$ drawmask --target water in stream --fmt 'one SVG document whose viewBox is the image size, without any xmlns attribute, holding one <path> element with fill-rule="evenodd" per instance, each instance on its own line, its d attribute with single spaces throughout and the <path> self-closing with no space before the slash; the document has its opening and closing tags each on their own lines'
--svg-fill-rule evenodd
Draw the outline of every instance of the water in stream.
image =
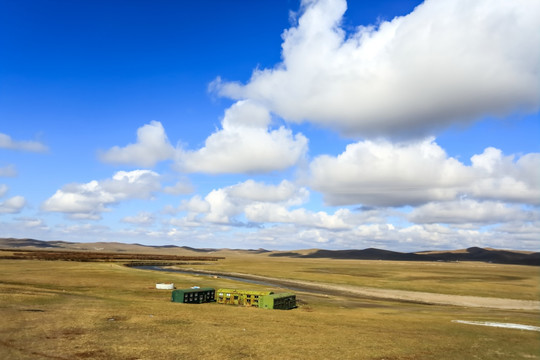
<svg viewBox="0 0 540 360">
<path fill-rule="evenodd" d="M 273 283 L 268 281 L 264 281 L 244 278 L 220 274 L 219 277 L 224 279 L 247 283 L 260 285 L 274 287 L 283 288 L 294 291 L 306 291 L 306 289 L 302 289 L 288 286 L 284 287 L 283 284 Z M 212 277 L 217 275 L 189 270 L 185 270 L 164 268 L 160 266 L 135 266 L 134 268 L 145 270 L 150 270 L 168 272 L 173 272 L 187 274 L 191 275 Z M 310 291 L 311 292 L 317 292 L 315 291 Z"/>
</svg>

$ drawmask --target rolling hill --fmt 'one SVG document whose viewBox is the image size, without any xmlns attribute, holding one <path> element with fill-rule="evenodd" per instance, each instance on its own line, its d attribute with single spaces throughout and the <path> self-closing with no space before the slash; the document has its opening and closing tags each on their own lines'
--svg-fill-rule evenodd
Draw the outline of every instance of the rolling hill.
<svg viewBox="0 0 540 360">
<path fill-rule="evenodd" d="M 369 248 L 361 250 L 328 250 L 320 249 L 289 251 L 271 251 L 263 249 L 250 250 L 210 249 L 200 249 L 184 246 L 167 245 L 163 246 L 150 246 L 138 244 L 130 244 L 111 242 L 77 243 L 62 241 L 46 241 L 30 239 L 0 238 L 0 249 L 19 249 L 52 250 L 122 252 L 138 253 L 181 254 L 209 253 L 223 250 L 241 252 L 247 252 L 255 254 L 265 254 L 272 257 L 319 258 L 368 260 L 405 261 L 444 261 L 448 262 L 463 261 L 475 261 L 508 264 L 540 266 L 540 252 L 532 252 L 473 247 L 459 250 L 439 251 L 426 251 L 405 253 L 373 248 Z"/>
</svg>

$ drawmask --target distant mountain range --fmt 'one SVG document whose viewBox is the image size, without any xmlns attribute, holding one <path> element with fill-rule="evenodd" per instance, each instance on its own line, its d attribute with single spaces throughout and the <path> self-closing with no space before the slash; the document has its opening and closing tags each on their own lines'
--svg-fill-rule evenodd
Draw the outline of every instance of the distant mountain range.
<svg viewBox="0 0 540 360">
<path fill-rule="evenodd" d="M 466 249 L 449 251 L 427 251 L 406 253 L 372 248 L 360 250 L 325 250 L 321 249 L 290 251 L 271 251 L 263 249 L 250 250 L 212 249 L 199 249 L 185 246 L 181 247 L 173 245 L 157 246 L 149 246 L 138 244 L 128 244 L 112 242 L 80 243 L 61 241 L 45 241 L 30 239 L 0 238 L 0 249 L 30 249 L 99 251 L 143 253 L 157 252 L 162 253 L 178 252 L 201 253 L 227 251 L 246 252 L 254 254 L 265 254 L 272 257 L 320 258 L 368 260 L 407 261 L 444 261 L 448 262 L 463 261 L 476 261 L 506 264 L 527 265 L 540 266 L 540 252 L 515 251 L 511 250 L 502 250 L 487 248 L 471 247 Z"/>
<path fill-rule="evenodd" d="M 445 251 L 428 251 L 408 253 L 397 252 L 372 248 L 361 250 L 316 250 L 307 254 L 302 254 L 294 252 L 273 253 L 269 256 L 283 256 L 303 258 L 321 258 L 344 259 L 371 260 L 412 261 L 478 261 L 505 264 L 531 265 L 540 266 L 540 252 L 524 252 L 507 250 L 487 249 L 476 247 L 472 247 L 463 250 Z"/>
</svg>

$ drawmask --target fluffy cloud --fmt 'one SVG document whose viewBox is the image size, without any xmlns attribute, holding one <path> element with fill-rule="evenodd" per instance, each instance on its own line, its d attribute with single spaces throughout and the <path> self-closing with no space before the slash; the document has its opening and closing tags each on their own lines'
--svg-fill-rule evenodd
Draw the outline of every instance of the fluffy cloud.
<svg viewBox="0 0 540 360">
<path fill-rule="evenodd" d="M 14 214 L 19 213 L 23 209 L 26 204 L 26 199 L 22 196 L 15 196 L 0 202 L 0 214 Z M 8 191 L 8 186 L 4 184 L 0 184 L 0 198 L 4 197 Z"/>
<path fill-rule="evenodd" d="M 203 148 L 194 151 L 178 150 L 177 155 L 177 168 L 182 171 L 189 172 L 200 172 L 212 174 L 231 173 L 259 173 L 285 169 L 294 165 L 303 157 L 307 149 L 307 139 L 301 134 L 293 135 L 291 131 L 283 127 L 273 130 L 268 129 L 271 120 L 270 115 L 264 108 L 249 101 L 240 101 L 227 110 L 222 121 L 222 129 L 217 131 L 208 137 Z"/>
<path fill-rule="evenodd" d="M 277 186 L 269 185 L 251 180 L 244 181 L 245 182 L 229 187 L 227 191 L 234 198 L 240 199 L 248 201 L 259 202 L 298 204 L 304 203 L 307 199 L 309 195 L 308 191 L 304 188 L 300 188 L 290 181 L 284 180 Z"/>
<path fill-rule="evenodd" d="M 465 224 L 470 227 L 472 224 L 481 225 L 507 223 L 518 221 L 522 222 L 526 222 L 534 220 L 540 220 L 540 213 L 537 211 L 525 211 L 518 205 L 510 206 L 500 202 L 487 201 L 481 202 L 470 199 L 463 199 L 449 202 L 431 203 L 416 208 L 407 216 L 409 220 L 416 223 L 429 224 L 439 223 L 460 225 Z"/>
<path fill-rule="evenodd" d="M 23 209 L 26 204 L 26 199 L 22 196 L 15 196 L 10 198 L 9 198 L 4 201 L 0 202 L 0 214 L 7 214 L 5 213 L 13 214 L 18 213 Z"/>
<path fill-rule="evenodd" d="M 525 203 L 536 205 L 540 204 L 540 190 L 537 185 L 540 181 L 540 175 L 537 170 L 540 166 L 540 154 L 527 154 L 516 160 L 513 156 L 503 156 L 499 149 L 488 148 L 481 154 L 472 157 L 472 166 L 467 166 L 456 159 L 448 156 L 431 138 L 422 141 L 396 144 L 385 141 L 363 141 L 349 145 L 343 153 L 336 157 L 326 155 L 315 158 L 310 166 L 312 187 L 323 193 L 327 203 L 334 205 L 344 205 L 361 204 L 369 206 L 392 206 L 419 205 L 436 201 L 452 201 L 461 196 L 469 196 L 473 198 Z"/>
<path fill-rule="evenodd" d="M 36 141 L 19 141 L 13 140 L 10 136 L 6 134 L 0 133 L 0 148 L 23 151 L 36 152 L 44 152 L 48 151 L 48 147 L 41 143 Z"/>
<path fill-rule="evenodd" d="M 255 70 L 249 82 L 245 85 L 217 80 L 211 86 L 222 95 L 237 99 L 253 99 L 287 120 L 298 122 L 306 120 L 336 129 L 348 135 L 390 135 L 399 136 L 425 134 L 455 122 L 467 122 L 486 115 L 504 115 L 515 111 L 538 109 L 540 100 L 540 88 L 538 84 L 540 57 L 540 31 L 540 2 L 532 0 L 501 1 L 429 0 L 420 5 L 409 15 L 382 22 L 377 26 L 360 27 L 349 37 L 340 25 L 346 6 L 345 0 L 306 0 L 301 3 L 303 11 L 297 26 L 283 32 L 282 62 L 272 69 Z"/>
<path fill-rule="evenodd" d="M 84 184 L 70 184 L 65 186 L 44 202 L 41 208 L 45 211 L 64 213 L 75 219 L 100 219 L 102 212 L 108 211 L 107 206 L 117 203 L 124 200 L 138 198 L 147 199 L 151 197 L 153 193 L 160 189 L 159 175 L 154 172 L 147 170 L 137 170 L 129 172 L 120 171 L 114 174 L 113 178 L 100 181 L 94 180 Z"/>
<path fill-rule="evenodd" d="M 463 248 L 471 246 L 484 246 L 488 243 L 512 243 L 512 234 L 503 234 L 497 231 L 482 232 L 469 229 L 454 229 L 437 224 L 429 225 L 409 225 L 400 227 L 389 224 L 384 223 L 380 224 L 362 224 L 349 229 L 338 231 L 322 228 L 299 228 L 291 224 L 278 224 L 274 226 L 269 226 L 250 233 L 242 232 L 242 239 L 250 246 L 271 247 L 294 249 L 321 247 L 328 249 L 360 249 L 372 247 L 401 251 L 409 251 L 431 249 L 442 249 Z M 514 250 L 519 247 L 513 246 Z"/>
<path fill-rule="evenodd" d="M 476 155 L 471 158 L 472 166 L 475 171 L 476 181 L 471 185 L 470 194 L 475 197 L 482 199 L 500 200 L 511 202 L 540 205 L 540 153 L 535 153 L 525 154 L 516 160 L 514 156 L 504 156 L 501 150 L 489 147 L 482 154 Z"/>
<path fill-rule="evenodd" d="M 322 211 L 315 212 L 304 208 L 295 208 L 309 201 L 309 193 L 307 189 L 296 185 L 286 180 L 277 185 L 268 185 L 260 182 L 248 181 L 227 187 L 213 190 L 203 198 L 197 195 L 188 200 L 183 201 L 178 210 L 187 212 L 186 216 L 172 220 L 172 224 L 178 226 L 205 226 L 209 223 L 213 224 L 253 226 L 257 227 L 261 224 L 287 224 L 305 230 L 311 228 L 336 231 L 349 230 L 365 222 L 383 222 L 385 217 L 389 212 L 385 210 L 370 210 L 353 212 L 348 209 L 338 209 L 332 214 Z"/>
<path fill-rule="evenodd" d="M 181 211 L 185 211 L 193 213 L 206 213 L 210 211 L 210 205 L 206 200 L 202 199 L 199 195 L 194 195 L 191 199 L 187 200 L 184 200 L 180 206 L 179 210 Z"/>
<path fill-rule="evenodd" d="M 538 250 L 538 235 L 540 232 L 540 221 L 522 222 L 517 221 L 512 223 L 506 223 L 499 226 L 496 229 L 498 237 L 493 239 L 494 246 L 498 246 L 502 248 L 516 248 L 516 246 L 520 246 L 526 249 Z"/>
<path fill-rule="evenodd" d="M 456 228 L 438 224 L 432 224 L 396 226 L 389 224 L 367 224 L 356 227 L 351 231 L 328 233 L 321 231 L 324 239 L 328 239 L 328 245 L 338 248 L 357 248 L 374 247 L 408 251 L 432 249 L 454 249 L 491 244 L 504 248 L 509 247 L 516 249 L 525 244 L 515 244 L 514 234 L 503 234 L 496 228 L 486 231 L 481 231 L 477 229 Z"/>
<path fill-rule="evenodd" d="M 297 164 L 299 160 L 303 158 L 307 150 L 307 139 L 301 134 L 293 135 L 292 131 L 282 126 L 274 130 L 270 130 L 271 120 L 270 114 L 265 108 L 250 101 L 239 101 L 226 110 L 222 123 L 222 128 L 209 136 L 205 142 L 205 146 L 197 150 L 175 149 L 170 144 L 161 122 L 153 121 L 137 130 L 137 142 L 123 147 L 116 146 L 99 154 L 101 161 L 120 164 L 131 164 L 148 167 L 154 166 L 157 162 L 175 158 L 175 169 L 184 172 L 199 172 L 212 174 L 233 173 L 259 173 L 285 169 Z M 168 193 L 184 193 L 188 190 L 178 183 L 179 188 L 171 187 L 166 188 Z"/>
<path fill-rule="evenodd" d="M 335 214 L 331 215 L 323 211 L 313 212 L 307 210 L 303 208 L 291 210 L 282 205 L 267 203 L 256 203 L 246 207 L 245 212 L 246 218 L 252 222 L 263 223 L 287 223 L 302 227 L 315 228 L 322 228 L 334 230 L 339 230 L 350 229 L 353 225 L 348 221 L 351 217 L 351 212 L 347 209 L 339 209 Z"/>
<path fill-rule="evenodd" d="M 131 164 L 139 166 L 148 167 L 154 166 L 157 162 L 173 158 L 175 149 L 170 144 L 164 129 L 161 123 L 157 121 L 152 121 L 151 123 L 140 127 L 137 131 L 137 142 L 134 144 L 130 144 L 124 147 L 115 146 L 107 151 L 100 153 L 100 159 L 105 162 L 120 164 Z"/>
<path fill-rule="evenodd" d="M 139 198 L 144 199 L 151 198 L 152 194 L 160 190 L 160 177 L 157 173 L 147 170 L 135 170 L 130 172 L 122 171 L 116 172 L 112 178 L 99 182 L 102 189 L 108 193 L 113 194 L 119 200 Z"/>
<path fill-rule="evenodd" d="M 251 180 L 224 188 L 212 190 L 204 199 L 197 195 L 186 201 L 182 202 L 180 210 L 188 212 L 187 218 L 191 221 L 197 221 L 224 224 L 236 224 L 235 217 L 243 213 L 247 207 L 257 204 L 268 204 L 291 205 L 304 203 L 310 195 L 307 189 L 299 187 L 284 179 L 279 185 L 269 185 Z"/>
<path fill-rule="evenodd" d="M 458 189 L 466 184 L 472 176 L 464 165 L 453 158 L 448 158 L 446 154 L 431 138 L 424 141 L 397 145 L 386 141 L 365 141 L 348 145 L 345 152 L 336 157 L 326 155 L 317 157 L 310 165 L 312 179 L 311 186 L 325 195 L 325 200 L 332 205 L 359 204 L 371 206 L 391 206 L 414 205 L 436 200 L 450 200 L 455 198 Z"/>
</svg>

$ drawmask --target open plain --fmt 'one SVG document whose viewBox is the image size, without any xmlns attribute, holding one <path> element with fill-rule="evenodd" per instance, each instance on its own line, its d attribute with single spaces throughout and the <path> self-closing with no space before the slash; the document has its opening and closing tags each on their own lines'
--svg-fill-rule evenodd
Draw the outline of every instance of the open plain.
<svg viewBox="0 0 540 360">
<path fill-rule="evenodd" d="M 0 357 L 4 359 L 179 359 L 183 358 L 234 359 L 266 358 L 273 359 L 540 359 L 540 332 L 513 328 L 474 326 L 465 322 L 508 323 L 536 327 L 540 326 L 539 290 L 540 274 L 537 266 L 506 265 L 478 262 L 418 262 L 271 257 L 270 253 L 226 250 L 202 253 L 180 249 L 161 249 L 161 253 L 182 256 L 217 256 L 217 261 L 178 261 L 172 268 L 206 271 L 209 275 L 200 275 L 144 270 L 124 266 L 126 259 L 87 261 L 20 259 L 0 259 Z M 248 284 L 219 276 L 226 273 L 269 280 L 277 285 L 270 290 L 286 289 L 297 285 L 298 308 L 289 311 L 267 310 L 219 305 L 214 303 L 196 305 L 170 303 L 170 291 L 154 289 L 157 282 L 173 282 L 177 288 L 198 286 L 270 289 L 266 285 Z M 429 301 L 430 294 L 435 299 L 442 296 L 452 299 L 474 299 L 475 304 Z M 391 294 L 415 294 L 421 298 L 400 298 Z"/>
</svg>

